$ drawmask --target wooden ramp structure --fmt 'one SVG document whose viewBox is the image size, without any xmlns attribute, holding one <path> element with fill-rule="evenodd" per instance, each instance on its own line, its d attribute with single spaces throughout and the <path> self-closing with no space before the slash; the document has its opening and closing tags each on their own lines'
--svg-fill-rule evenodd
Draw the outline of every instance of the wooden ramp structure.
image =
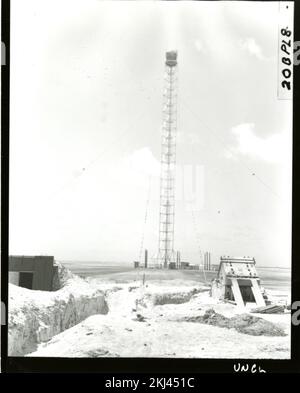
<svg viewBox="0 0 300 393">
<path fill-rule="evenodd" d="M 227 301 L 225 300 L 233 301 L 240 307 L 244 307 L 246 303 L 255 303 L 258 307 L 262 307 L 266 306 L 266 296 L 264 295 L 260 286 L 260 280 L 255 267 L 255 259 L 248 257 L 221 257 L 217 278 L 212 282 L 211 291 L 212 296 L 221 300 Z"/>
<path fill-rule="evenodd" d="M 273 314 L 284 313 L 286 308 L 284 305 L 280 305 L 272 304 L 273 305 L 264 306 L 252 309 L 250 312 L 253 313 Z"/>
</svg>

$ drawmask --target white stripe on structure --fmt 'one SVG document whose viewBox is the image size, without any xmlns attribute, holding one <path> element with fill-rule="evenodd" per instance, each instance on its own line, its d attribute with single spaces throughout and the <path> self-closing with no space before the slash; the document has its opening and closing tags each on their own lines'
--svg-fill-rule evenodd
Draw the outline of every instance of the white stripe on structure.
<svg viewBox="0 0 300 393">
<path fill-rule="evenodd" d="M 234 297 L 235 301 L 239 307 L 244 307 L 244 303 L 240 289 L 238 282 L 236 278 L 231 278 L 232 286 L 232 290 Z"/>
<path fill-rule="evenodd" d="M 251 289 L 252 289 L 253 294 L 255 298 L 256 303 L 259 307 L 262 306 L 266 306 L 265 301 L 265 300 L 263 297 L 257 281 L 256 279 L 251 279 L 252 285 Z"/>
</svg>

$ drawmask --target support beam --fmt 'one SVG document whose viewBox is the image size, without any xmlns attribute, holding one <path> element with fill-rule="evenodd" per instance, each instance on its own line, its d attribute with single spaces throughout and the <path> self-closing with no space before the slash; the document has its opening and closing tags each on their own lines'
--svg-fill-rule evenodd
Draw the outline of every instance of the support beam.
<svg viewBox="0 0 300 393">
<path fill-rule="evenodd" d="M 236 278 L 231 278 L 232 286 L 232 290 L 234 297 L 234 299 L 236 303 L 239 307 L 244 307 L 244 303 L 240 289 L 238 282 Z"/>
<path fill-rule="evenodd" d="M 252 287 L 251 287 L 253 295 L 254 295 L 255 300 L 258 307 L 265 306 L 266 306 L 265 301 L 265 299 L 264 299 L 257 281 L 256 279 L 251 279 Z"/>
</svg>

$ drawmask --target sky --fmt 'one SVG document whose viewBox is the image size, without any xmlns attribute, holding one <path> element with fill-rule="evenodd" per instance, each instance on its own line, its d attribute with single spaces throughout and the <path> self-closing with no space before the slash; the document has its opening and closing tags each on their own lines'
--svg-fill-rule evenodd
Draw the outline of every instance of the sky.
<svg viewBox="0 0 300 393">
<path fill-rule="evenodd" d="M 131 262 L 138 259 L 142 248 L 147 248 L 151 259 L 157 254 L 158 240 L 160 150 L 164 78 L 164 59 L 166 50 L 178 50 L 178 113 L 175 234 L 175 249 L 181 251 L 182 259 L 199 264 L 201 252 L 210 251 L 213 263 L 217 263 L 221 255 L 254 256 L 259 266 L 291 267 L 291 173 L 292 151 L 292 101 L 277 99 L 278 27 L 278 2 L 192 2 L 68 0 L 13 0 L 11 7 L 10 210 L 9 244 L 10 254 L 54 255 L 58 260 Z"/>
</svg>

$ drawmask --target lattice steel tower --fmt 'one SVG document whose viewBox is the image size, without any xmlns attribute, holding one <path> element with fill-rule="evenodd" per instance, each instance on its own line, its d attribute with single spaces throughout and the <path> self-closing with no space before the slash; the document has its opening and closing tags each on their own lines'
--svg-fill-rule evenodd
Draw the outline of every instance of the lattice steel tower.
<svg viewBox="0 0 300 393">
<path fill-rule="evenodd" d="M 177 51 L 171 51 L 166 53 L 165 70 L 164 100 L 163 115 L 161 157 L 160 199 L 159 226 L 159 241 L 158 262 L 160 266 L 165 268 L 170 267 L 170 263 L 175 263 L 176 259 L 176 255 L 174 251 L 174 229 L 175 207 L 175 176 L 176 154 L 177 109 Z"/>
</svg>

